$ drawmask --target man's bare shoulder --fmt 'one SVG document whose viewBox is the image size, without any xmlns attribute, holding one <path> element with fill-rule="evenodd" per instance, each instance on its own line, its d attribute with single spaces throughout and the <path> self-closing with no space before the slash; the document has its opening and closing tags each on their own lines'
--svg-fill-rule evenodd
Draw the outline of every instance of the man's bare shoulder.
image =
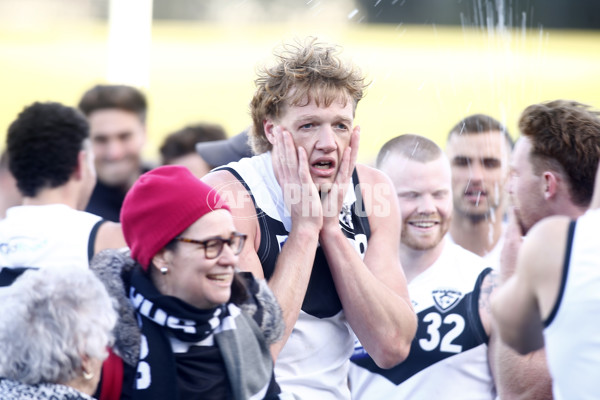
<svg viewBox="0 0 600 400">
<path fill-rule="evenodd" d="M 236 227 L 239 229 L 244 229 L 244 233 L 250 233 L 254 234 L 254 226 L 256 223 L 256 209 L 251 196 L 242 183 L 230 172 L 226 170 L 217 170 L 209 173 L 201 178 L 202 181 L 214 188 L 214 189 L 228 205 L 233 215 L 236 219 Z"/>
<path fill-rule="evenodd" d="M 522 269 L 521 278 L 525 280 L 535 294 L 539 305 L 540 315 L 543 321 L 548 317 L 556 302 L 560 288 L 561 280 L 567 247 L 568 228 L 571 218 L 563 216 L 552 216 L 541 221 L 533 227 L 525 238 L 518 257 L 517 270 Z"/>
<path fill-rule="evenodd" d="M 358 163 L 356 167 L 360 184 L 360 189 L 364 211 L 368 218 L 370 226 L 371 234 L 369 249 L 367 251 L 371 253 L 374 251 L 380 252 L 386 250 L 387 246 L 396 246 L 399 240 L 401 221 L 401 217 L 394 187 L 389 177 L 381 171 L 369 166 Z M 373 245 L 373 238 L 377 238 L 384 247 L 384 250 Z M 394 220 L 398 223 L 389 223 Z"/>
<path fill-rule="evenodd" d="M 238 179 L 228 170 L 215 170 L 217 171 L 212 171 L 202 177 L 201 180 L 211 186 L 214 187 L 220 186 L 224 184 L 231 183 L 239 183 Z M 239 185 L 243 188 L 241 184 Z"/>
<path fill-rule="evenodd" d="M 369 166 L 365 164 L 356 164 L 356 168 L 358 175 L 360 183 L 387 183 L 391 185 L 391 182 L 387 176 L 381 171 L 373 167 Z"/>
<path fill-rule="evenodd" d="M 527 257 L 531 262 L 522 263 L 534 277 L 543 277 L 548 271 L 548 265 L 553 265 L 561 268 L 566 246 L 567 231 L 571 218 L 564 216 L 552 216 L 541 221 L 533 227 L 524 240 L 522 248 L 523 258 Z"/>
<path fill-rule="evenodd" d="M 102 250 L 107 249 L 111 249 L 125 247 L 127 246 L 122 230 L 121 224 L 119 223 L 107 221 L 102 224 L 98 230 L 94 247 L 94 254 L 95 254 Z"/>
</svg>

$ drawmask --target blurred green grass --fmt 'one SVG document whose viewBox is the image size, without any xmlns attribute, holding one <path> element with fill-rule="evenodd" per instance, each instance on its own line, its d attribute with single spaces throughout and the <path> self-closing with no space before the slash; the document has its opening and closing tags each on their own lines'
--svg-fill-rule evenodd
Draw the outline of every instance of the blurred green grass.
<svg viewBox="0 0 600 400">
<path fill-rule="evenodd" d="M 352 59 L 367 75 L 371 83 L 366 96 L 357 109 L 356 121 L 362 127 L 360 161 L 370 163 L 385 140 L 403 133 L 423 134 L 443 146 L 447 131 L 463 116 L 478 112 L 490 114 L 506 123 L 513 136 L 518 136 L 517 122 L 520 112 L 529 104 L 559 98 L 572 99 L 600 107 L 600 32 L 566 31 L 507 30 L 501 32 L 447 27 L 391 25 L 351 25 L 311 26 L 307 24 L 236 25 L 154 22 L 150 61 L 150 84 L 146 91 L 150 102 L 149 141 L 144 154 L 148 159 L 156 159 L 159 147 L 165 135 L 189 123 L 208 121 L 222 124 L 231 136 L 250 124 L 248 105 L 253 92 L 255 67 L 270 61 L 273 48 L 285 41 L 312 35 L 344 46 L 344 56 Z M 106 82 L 108 26 L 100 22 L 90 23 L 49 24 L 26 28 L 0 28 L 0 148 L 4 148 L 6 129 L 21 109 L 34 101 L 58 101 L 74 106 L 84 91 L 92 85 Z"/>
</svg>

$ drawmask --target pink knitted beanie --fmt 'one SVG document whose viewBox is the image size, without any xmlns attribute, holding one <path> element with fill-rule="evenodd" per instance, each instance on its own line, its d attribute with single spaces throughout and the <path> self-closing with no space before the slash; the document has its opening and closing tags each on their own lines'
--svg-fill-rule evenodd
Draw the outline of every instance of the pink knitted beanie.
<svg viewBox="0 0 600 400">
<path fill-rule="evenodd" d="M 225 209 L 230 211 L 229 207 L 213 188 L 198 179 L 186 167 L 172 165 L 155 168 L 140 177 L 126 195 L 121 211 L 120 218 L 125 239 L 131 251 L 131 256 L 147 270 L 151 260 L 162 248 L 205 214 L 218 209 Z"/>
</svg>

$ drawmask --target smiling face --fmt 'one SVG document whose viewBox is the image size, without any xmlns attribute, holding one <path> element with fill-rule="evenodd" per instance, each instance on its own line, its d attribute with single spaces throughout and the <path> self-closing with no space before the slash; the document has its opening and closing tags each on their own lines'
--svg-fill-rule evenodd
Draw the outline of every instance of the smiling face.
<svg viewBox="0 0 600 400">
<path fill-rule="evenodd" d="M 401 212 L 402 222 L 401 243 L 411 249 L 416 250 L 427 250 L 432 249 L 439 245 L 449 228 L 452 209 L 451 184 L 451 174 L 447 159 L 443 156 L 428 162 L 420 162 L 409 159 L 397 154 L 392 154 L 381 167 L 382 171 L 390 177 L 396 190 Z"/>
<path fill-rule="evenodd" d="M 154 260 L 153 262 L 157 267 L 164 266 L 168 268 L 167 274 L 159 276 L 160 282 L 159 289 L 163 294 L 176 297 L 200 309 L 206 309 L 213 308 L 228 301 L 231 295 L 231 286 L 234 276 L 234 268 L 237 264 L 239 258 L 226 243 L 220 253 L 215 259 L 206 259 L 204 247 L 193 243 L 177 242 L 175 250 L 165 250 L 154 258 L 163 257 L 162 261 Z M 235 228 L 231 214 L 226 210 L 218 210 L 207 213 L 185 230 L 180 236 L 201 241 L 217 237 L 225 239 L 229 239 Z"/>
<path fill-rule="evenodd" d="M 314 100 L 303 106 L 287 106 L 281 117 L 275 120 L 267 120 L 265 127 L 269 140 L 272 140 L 272 127 L 279 126 L 290 132 L 296 147 L 303 147 L 307 154 L 310 174 L 318 190 L 324 184 L 329 184 L 334 181 L 343 155 L 350 142 L 353 126 L 353 104 L 351 100 L 345 101 L 341 98 L 326 107 L 321 101 L 319 107 Z"/>
<path fill-rule="evenodd" d="M 476 219 L 486 218 L 503 204 L 505 194 L 504 187 L 508 178 L 508 165 L 510 148 L 504 135 L 498 131 L 492 131 L 487 133 L 473 133 L 453 134 L 448 140 L 446 152 L 451 163 L 452 171 L 452 183 L 454 208 L 457 213 L 464 216 Z"/>
<path fill-rule="evenodd" d="M 136 113 L 118 109 L 100 109 L 91 113 L 88 118 L 90 126 L 90 136 L 95 156 L 95 165 L 99 180 L 109 186 L 123 186 L 127 187 L 133 183 L 140 173 L 141 154 L 145 139 L 145 126 Z"/>
</svg>

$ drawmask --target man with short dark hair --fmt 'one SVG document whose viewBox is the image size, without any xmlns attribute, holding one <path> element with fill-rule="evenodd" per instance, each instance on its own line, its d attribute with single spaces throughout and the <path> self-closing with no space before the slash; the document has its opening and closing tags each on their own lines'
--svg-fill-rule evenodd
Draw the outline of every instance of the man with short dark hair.
<svg viewBox="0 0 600 400">
<path fill-rule="evenodd" d="M 508 180 L 509 162 L 513 141 L 504 125 L 492 117 L 482 114 L 475 114 L 462 119 L 450 130 L 446 145 L 446 152 L 452 165 L 452 178 L 454 215 L 450 228 L 450 235 L 452 240 L 463 247 L 487 259 L 492 267 L 498 267 L 503 242 L 504 222 L 507 201 L 505 193 L 505 186 Z"/>
<path fill-rule="evenodd" d="M 23 205 L 8 209 L 6 218 L 0 221 L 0 271 L 4 267 L 60 267 L 64 265 L 87 265 L 92 256 L 102 249 L 124 247 L 125 243 L 119 224 L 104 221 L 101 217 L 82 211 L 85 207 L 95 184 L 96 178 L 89 135 L 89 127 L 83 115 L 75 109 L 56 103 L 34 103 L 24 109 L 9 127 L 7 137 L 7 147 L 10 169 L 24 198 Z"/>
<path fill-rule="evenodd" d="M 169 134 L 164 140 L 159 150 L 161 155 L 161 165 L 181 165 L 187 167 L 196 177 L 201 178 L 213 168 L 196 150 L 198 144 L 226 140 L 226 134 L 223 128 L 219 124 L 201 123 L 189 125 L 179 130 Z"/>
<path fill-rule="evenodd" d="M 249 141 L 249 127 L 238 134 L 224 140 L 208 141 L 197 143 L 196 148 L 196 152 L 211 169 L 225 165 L 231 162 L 239 161 L 243 158 L 254 156 Z"/>
<path fill-rule="evenodd" d="M 146 140 L 146 130 L 147 102 L 143 93 L 134 87 L 123 85 L 98 85 L 85 92 L 79 103 L 79 108 L 86 116 L 90 125 L 90 137 L 95 157 L 95 164 L 98 177 L 98 181 L 86 210 L 109 220 L 118 222 L 121 205 L 128 190 L 142 173 L 150 170 L 142 164 L 142 150 Z"/>
</svg>

